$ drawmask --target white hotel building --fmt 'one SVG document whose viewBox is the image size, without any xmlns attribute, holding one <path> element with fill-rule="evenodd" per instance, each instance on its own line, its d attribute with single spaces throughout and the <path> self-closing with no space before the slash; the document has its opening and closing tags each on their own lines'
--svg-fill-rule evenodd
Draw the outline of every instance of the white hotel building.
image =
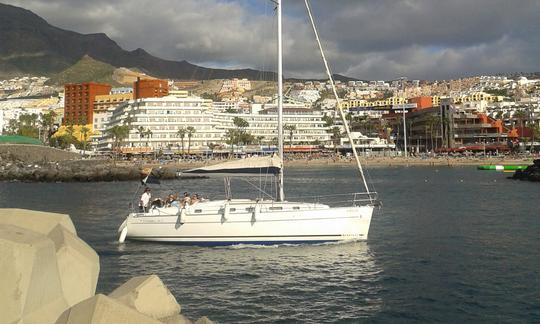
<svg viewBox="0 0 540 324">
<path fill-rule="evenodd" d="M 159 149 L 179 149 L 181 145 L 181 139 L 178 134 L 178 130 L 182 128 L 186 129 L 190 126 L 194 127 L 195 131 L 191 138 L 191 148 L 195 150 L 206 149 L 211 144 L 224 144 L 226 140 L 225 135 L 227 130 L 235 127 L 233 123 L 234 116 L 245 119 L 250 125 L 245 130 L 255 137 L 262 137 L 261 143 L 269 144 L 277 141 L 277 114 L 270 112 L 257 114 L 227 113 L 214 110 L 209 101 L 198 97 L 184 97 L 168 96 L 160 98 L 147 98 L 129 102 L 120 105 L 113 111 L 106 128 L 130 123 L 131 127 L 129 137 L 123 141 L 122 146 L 125 151 L 141 152 Z M 327 131 L 322 114 L 306 109 L 293 109 L 288 113 L 286 108 L 283 118 L 285 125 L 295 125 L 296 129 L 293 136 L 293 144 L 326 144 L 330 142 L 330 135 Z M 100 139 L 99 147 L 103 149 L 112 144 L 112 139 L 105 136 Z M 152 132 L 152 136 L 141 136 L 137 130 L 141 127 Z M 184 149 L 188 149 L 188 138 L 187 133 L 184 138 Z M 289 142 L 289 132 L 284 130 L 285 143 Z"/>
</svg>

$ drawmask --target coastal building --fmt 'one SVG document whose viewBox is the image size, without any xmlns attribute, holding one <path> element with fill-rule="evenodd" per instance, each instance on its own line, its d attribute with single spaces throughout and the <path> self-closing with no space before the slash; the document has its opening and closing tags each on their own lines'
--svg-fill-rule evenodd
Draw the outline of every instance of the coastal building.
<svg viewBox="0 0 540 324">
<path fill-rule="evenodd" d="M 183 144 L 185 153 L 190 147 L 190 153 L 205 150 L 214 145 L 224 144 L 228 140 L 224 137 L 228 130 L 237 128 L 234 124 L 234 118 L 242 118 L 249 124 L 244 130 L 254 136 L 255 141 L 261 144 L 273 144 L 277 139 L 277 117 L 276 109 L 271 107 L 262 110 L 258 113 L 228 113 L 214 109 L 209 101 L 198 97 L 184 97 L 169 96 L 160 98 L 149 98 L 132 100 L 106 112 L 111 116 L 106 116 L 108 122 L 99 129 L 101 133 L 98 145 L 100 149 L 106 149 L 112 146 L 112 138 L 106 133 L 106 129 L 127 124 L 131 126 L 129 137 L 123 140 L 122 151 L 126 153 L 139 153 L 165 149 L 180 150 Z M 320 112 L 304 108 L 293 107 L 284 109 L 284 124 L 294 126 L 292 141 L 292 145 L 311 144 L 326 144 L 330 142 L 330 135 Z M 188 127 L 193 127 L 193 131 L 189 137 L 187 131 Z M 180 129 L 185 130 L 184 137 L 179 134 Z M 286 134 L 286 143 L 290 141 L 290 134 Z"/>
<path fill-rule="evenodd" d="M 310 109 L 284 108 L 283 121 L 285 127 L 289 126 L 293 126 L 292 145 L 317 144 L 325 145 L 330 143 L 330 135 L 328 129 L 323 119 L 324 115 L 319 112 Z M 230 129 L 236 129 L 234 122 L 234 118 L 240 118 L 246 121 L 249 125 L 244 130 L 255 137 L 256 141 L 262 144 L 272 144 L 277 143 L 277 111 L 274 109 L 266 109 L 257 114 L 247 114 L 239 113 L 235 114 L 225 113 L 214 113 L 214 120 L 217 126 L 224 134 Z M 290 146 L 290 131 L 284 130 L 284 141 Z"/>
<path fill-rule="evenodd" d="M 91 124 L 93 120 L 94 106 L 96 96 L 101 95 L 108 95 L 111 90 L 111 86 L 107 84 L 102 84 L 90 82 L 91 83 L 75 84 L 66 84 L 64 87 L 65 96 L 64 103 L 64 118 L 63 123 L 64 125 L 73 124 Z"/>
<path fill-rule="evenodd" d="M 113 94 L 99 95 L 95 96 L 94 103 L 94 114 L 106 111 L 117 106 L 122 103 L 129 101 L 133 99 L 133 93 L 117 93 Z"/>
<path fill-rule="evenodd" d="M 137 81 L 134 82 L 133 89 L 133 99 L 153 98 L 157 98 L 167 96 L 169 92 L 168 80 L 150 79 L 143 79 L 137 78 Z"/>
<path fill-rule="evenodd" d="M 443 150 L 452 150 L 460 148 L 464 149 L 482 146 L 488 144 L 503 147 L 507 143 L 509 129 L 504 126 L 502 120 L 492 118 L 483 112 L 476 109 L 475 105 L 465 107 L 460 104 L 455 104 L 451 98 L 443 99 L 440 106 L 414 110 L 406 114 L 406 120 L 408 125 L 407 132 L 408 142 L 411 152 L 431 152 Z M 403 145 L 403 137 L 401 134 L 398 139 L 400 145 Z"/>
<path fill-rule="evenodd" d="M 216 127 L 216 123 L 213 119 L 210 107 L 207 100 L 197 97 L 188 97 L 180 98 L 173 96 L 138 99 L 119 105 L 112 113 L 106 128 L 130 124 L 131 128 L 128 137 L 123 141 L 122 151 L 126 153 L 135 153 L 146 152 L 150 150 L 180 149 L 183 143 L 186 151 L 190 149 L 191 151 L 205 148 L 212 143 L 221 142 L 223 135 L 222 131 Z M 103 135 L 99 144 L 100 148 L 108 147 L 112 143 L 112 139 L 106 135 Z M 182 129 L 187 131 L 188 127 L 192 127 L 194 131 L 190 135 L 186 132 L 182 138 L 178 132 Z"/>
<path fill-rule="evenodd" d="M 239 91 L 242 92 L 251 90 L 251 82 L 247 79 L 239 79 L 235 78 L 233 79 L 227 79 L 223 81 L 223 84 L 220 90 L 220 93 L 235 91 Z"/>
</svg>

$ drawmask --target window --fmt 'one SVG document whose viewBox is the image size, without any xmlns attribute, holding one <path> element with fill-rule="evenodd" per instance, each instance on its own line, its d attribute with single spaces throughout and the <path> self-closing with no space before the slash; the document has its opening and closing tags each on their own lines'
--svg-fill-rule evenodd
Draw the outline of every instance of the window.
<svg viewBox="0 0 540 324">
<path fill-rule="evenodd" d="M 229 212 L 235 212 L 236 210 L 236 208 L 231 208 L 230 207 Z"/>
<path fill-rule="evenodd" d="M 268 209 L 273 210 L 283 210 L 283 207 L 271 207 Z"/>
</svg>

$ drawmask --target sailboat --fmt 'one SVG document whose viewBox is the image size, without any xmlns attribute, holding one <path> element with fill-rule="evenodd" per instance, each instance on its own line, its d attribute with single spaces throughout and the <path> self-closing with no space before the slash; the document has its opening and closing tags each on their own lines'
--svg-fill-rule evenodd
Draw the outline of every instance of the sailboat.
<svg viewBox="0 0 540 324">
<path fill-rule="evenodd" d="M 366 191 L 335 196 L 334 202 L 341 202 L 340 207 L 321 203 L 311 197 L 309 202 L 287 201 L 284 192 L 283 147 L 283 82 L 282 59 L 282 0 L 277 0 L 278 58 L 278 154 L 272 156 L 247 158 L 189 170 L 184 172 L 188 174 L 224 175 L 226 199 L 204 201 L 189 205 L 172 207 L 153 208 L 146 212 L 131 212 L 118 229 L 119 241 L 132 240 L 171 242 L 182 244 L 207 245 L 313 243 L 361 240 L 367 240 L 374 208 L 378 205 L 376 192 L 370 192 L 355 146 L 351 145 L 363 186 Z M 264 196 L 254 199 L 240 199 L 232 197 L 230 186 L 231 178 L 246 176 L 270 176 L 275 178 L 276 198 Z M 340 103 L 332 76 L 322 49 L 309 4 L 306 0 L 306 6 L 327 73 L 337 102 L 339 112 L 350 143 L 354 143 Z"/>
</svg>

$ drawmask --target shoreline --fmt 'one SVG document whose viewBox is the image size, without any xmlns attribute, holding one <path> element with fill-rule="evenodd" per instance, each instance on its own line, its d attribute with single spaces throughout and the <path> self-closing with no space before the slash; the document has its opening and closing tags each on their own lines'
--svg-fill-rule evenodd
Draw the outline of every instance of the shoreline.
<svg viewBox="0 0 540 324">
<path fill-rule="evenodd" d="M 363 167 L 367 167 L 422 166 L 449 166 L 451 167 L 489 165 L 529 165 L 533 164 L 533 158 L 461 158 L 412 158 L 390 157 L 375 157 L 371 158 L 360 158 Z M 283 162 L 285 167 L 297 167 L 301 166 L 305 167 L 316 166 L 314 167 L 351 166 L 356 166 L 355 160 L 351 158 L 342 158 L 330 159 L 287 159 Z M 204 161 L 181 161 L 162 164 L 158 163 L 143 163 L 148 167 L 175 167 L 179 169 L 189 169 L 204 166 L 212 165 L 227 161 L 228 160 L 206 160 Z"/>
</svg>

